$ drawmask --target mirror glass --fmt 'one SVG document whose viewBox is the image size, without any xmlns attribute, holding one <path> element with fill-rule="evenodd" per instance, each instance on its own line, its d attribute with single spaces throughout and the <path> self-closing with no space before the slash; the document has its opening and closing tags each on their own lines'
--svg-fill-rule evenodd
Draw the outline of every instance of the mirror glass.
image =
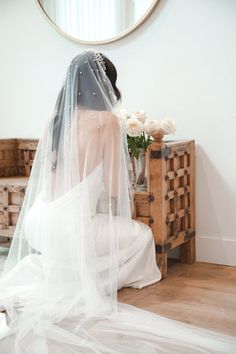
<svg viewBox="0 0 236 354">
<path fill-rule="evenodd" d="M 38 0 L 40 6 L 51 22 L 65 34 L 71 38 L 80 42 L 93 43 L 104 43 L 113 41 L 124 36 L 135 29 L 137 27 L 151 14 L 159 0 L 75 0 Z"/>
</svg>

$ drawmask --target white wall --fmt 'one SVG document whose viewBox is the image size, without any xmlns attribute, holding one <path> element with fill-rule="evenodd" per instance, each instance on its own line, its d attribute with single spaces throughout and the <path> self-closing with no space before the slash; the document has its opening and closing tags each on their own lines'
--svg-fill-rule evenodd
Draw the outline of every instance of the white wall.
<svg viewBox="0 0 236 354">
<path fill-rule="evenodd" d="M 131 109 L 144 108 L 153 119 L 168 114 L 176 120 L 178 129 L 178 137 L 196 139 L 197 147 L 197 260 L 236 265 L 236 161 L 235 157 L 236 109 L 236 0 L 161 0 L 160 4 L 150 19 L 134 33 L 117 42 L 97 47 L 117 64 L 119 75 L 119 86 L 122 91 L 125 105 Z M 11 137 L 38 137 L 53 107 L 55 99 L 69 62 L 82 49 L 87 47 L 69 41 L 56 32 L 44 18 L 33 0 L 0 0 L 0 138 Z"/>
</svg>

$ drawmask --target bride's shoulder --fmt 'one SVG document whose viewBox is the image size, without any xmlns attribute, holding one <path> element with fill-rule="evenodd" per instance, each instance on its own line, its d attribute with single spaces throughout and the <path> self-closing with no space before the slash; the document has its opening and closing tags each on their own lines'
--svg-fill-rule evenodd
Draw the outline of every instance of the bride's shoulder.
<svg viewBox="0 0 236 354">
<path fill-rule="evenodd" d="M 109 140 L 115 136 L 118 136 L 120 129 L 119 121 L 117 117 L 114 113 L 110 112 L 106 112 L 104 115 L 103 125 L 103 129 L 104 137 Z"/>
<path fill-rule="evenodd" d="M 115 127 L 119 126 L 119 122 L 117 116 L 113 113 L 109 111 L 105 111 L 104 113 L 103 111 L 103 122 L 106 127 Z"/>
</svg>

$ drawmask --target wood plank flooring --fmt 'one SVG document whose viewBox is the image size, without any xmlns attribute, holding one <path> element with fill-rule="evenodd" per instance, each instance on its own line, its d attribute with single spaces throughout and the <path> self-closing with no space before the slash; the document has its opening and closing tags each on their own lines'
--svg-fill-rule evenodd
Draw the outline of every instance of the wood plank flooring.
<svg viewBox="0 0 236 354">
<path fill-rule="evenodd" d="M 236 336 L 236 267 L 197 262 L 192 265 L 181 264 L 179 261 L 172 261 L 172 265 L 168 269 L 168 277 L 162 281 L 140 290 L 139 289 L 125 288 L 118 292 L 118 300 L 154 312 L 166 317 L 224 333 Z"/>
</svg>

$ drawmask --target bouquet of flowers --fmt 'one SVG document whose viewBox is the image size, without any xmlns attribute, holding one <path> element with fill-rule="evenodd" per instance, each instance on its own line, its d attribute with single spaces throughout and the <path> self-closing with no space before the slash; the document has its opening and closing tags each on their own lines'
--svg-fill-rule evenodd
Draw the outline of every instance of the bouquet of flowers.
<svg viewBox="0 0 236 354">
<path fill-rule="evenodd" d="M 137 187 L 137 185 L 145 185 L 146 159 L 146 150 L 149 144 L 155 141 L 162 141 L 163 135 L 175 134 L 176 128 L 175 122 L 167 117 L 160 121 L 156 120 L 152 120 L 148 118 L 144 110 L 140 109 L 134 113 L 130 113 L 124 108 L 120 106 L 116 112 L 117 115 L 121 121 L 122 126 L 124 127 L 127 133 L 127 137 L 129 152 L 131 157 L 132 165 L 133 180 L 133 184 Z"/>
<path fill-rule="evenodd" d="M 119 118 L 122 120 L 122 123 L 126 130 L 127 134 L 128 145 L 130 153 L 137 159 L 139 158 L 140 150 L 146 150 L 148 145 L 155 140 L 158 140 L 158 137 L 162 138 L 165 135 L 175 134 L 176 129 L 176 125 L 174 121 L 167 117 L 160 121 L 156 120 L 152 120 L 148 118 L 144 110 L 141 109 L 132 114 L 128 112 L 125 108 L 120 107 L 118 113 Z"/>
</svg>

